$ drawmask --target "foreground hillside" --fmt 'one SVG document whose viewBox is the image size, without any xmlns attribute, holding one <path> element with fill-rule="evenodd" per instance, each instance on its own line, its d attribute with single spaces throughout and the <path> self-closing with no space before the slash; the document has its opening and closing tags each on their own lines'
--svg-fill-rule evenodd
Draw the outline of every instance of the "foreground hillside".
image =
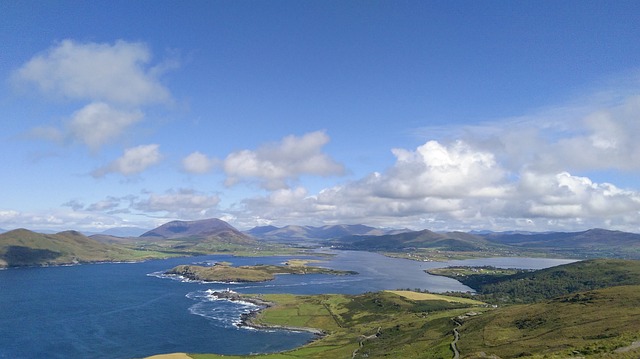
<svg viewBox="0 0 640 359">
<path fill-rule="evenodd" d="M 640 349 L 631 347 L 632 342 L 640 340 L 640 286 L 621 286 L 567 295 L 550 301 L 527 305 L 512 306 L 489 312 L 465 321 L 459 330 L 461 338 L 458 345 L 463 358 L 474 358 L 487 357 L 480 354 L 495 355 L 500 358 L 630 358 L 640 358 Z"/>
<path fill-rule="evenodd" d="M 139 260 L 152 257 L 165 257 L 168 255 L 155 252 L 136 250 L 98 242 L 75 231 L 67 231 L 54 234 L 42 234 L 23 229 L 19 229 L 0 234 L 0 267 L 28 266 L 51 265 L 111 261 L 124 261 Z"/>
<path fill-rule="evenodd" d="M 471 272 L 467 275 L 461 274 L 457 267 L 429 270 L 430 274 L 449 276 L 476 290 L 479 298 L 494 303 L 530 303 L 557 297 L 571 293 L 622 285 L 640 285 L 640 261 L 634 260 L 600 259 L 576 262 L 531 272 L 527 271 L 510 275 L 487 275 Z"/>
<path fill-rule="evenodd" d="M 263 295 L 259 298 L 275 302 L 275 306 L 266 310 L 255 320 L 253 325 L 271 327 L 309 327 L 321 330 L 326 334 L 319 339 L 301 348 L 286 352 L 256 356 L 265 359 L 294 359 L 309 358 L 324 359 L 347 358 L 455 358 L 453 342 L 460 358 L 491 358 L 496 359 L 519 358 L 540 359 L 581 358 L 585 359 L 606 358 L 632 359 L 640 357 L 640 347 L 636 344 L 640 339 L 640 286 L 618 286 L 564 296 L 547 302 L 493 309 L 476 302 L 459 298 L 399 291 L 370 293 L 355 296 L 337 295 L 296 296 L 290 295 Z M 255 359 L 255 355 L 240 356 L 208 354 L 186 354 L 182 357 L 197 359 Z M 155 358 L 172 358 L 157 355 Z"/>
</svg>

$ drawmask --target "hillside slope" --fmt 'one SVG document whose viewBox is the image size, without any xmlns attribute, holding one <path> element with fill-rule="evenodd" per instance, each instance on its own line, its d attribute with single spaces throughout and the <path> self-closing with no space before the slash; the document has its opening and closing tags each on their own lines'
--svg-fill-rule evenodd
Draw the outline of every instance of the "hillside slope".
<svg viewBox="0 0 640 359">
<path fill-rule="evenodd" d="M 265 250 L 268 246 L 252 237 L 239 231 L 228 223 L 219 219 L 213 218 L 193 221 L 171 221 L 145 233 L 139 237 L 140 242 L 148 242 L 147 248 L 154 248 L 158 250 L 169 251 L 182 252 L 186 254 L 196 254 L 217 253 L 221 252 Z"/>
<path fill-rule="evenodd" d="M 640 338 L 640 286 L 619 286 L 569 295 L 544 302 L 527 305 L 519 305 L 502 308 L 465 320 L 459 330 L 460 338 L 458 345 L 462 358 L 472 358 L 489 357 L 496 355 L 500 358 L 534 358 L 566 358 L 571 357 L 594 358 L 639 358 L 640 352 L 638 348 L 634 349 L 629 345 Z"/>
<path fill-rule="evenodd" d="M 597 259 L 577 262 L 553 267 L 532 272 L 526 272 L 503 276 L 475 274 L 464 276 L 454 276 L 454 278 L 476 290 L 480 299 L 496 303 L 531 303 L 577 292 L 624 285 L 640 285 L 640 261 L 636 260 L 606 259 Z M 436 275 L 442 271 L 438 270 L 429 272 Z"/>
<path fill-rule="evenodd" d="M 0 235 L 0 267 L 27 266 L 51 265 L 90 262 L 129 260 L 142 259 L 145 253 L 98 242 L 75 231 L 67 231 L 54 234 L 42 234 L 23 229 L 17 229 Z"/>
<path fill-rule="evenodd" d="M 451 251 L 482 251 L 494 245 L 485 239 L 479 236 L 462 232 L 437 233 L 426 229 L 421 231 L 407 232 L 397 234 L 393 234 L 374 236 L 369 235 L 344 237 L 332 243 L 336 248 L 346 249 L 384 251 L 392 251 L 405 250 L 409 248 L 434 248 Z"/>
<path fill-rule="evenodd" d="M 144 233 L 139 237 L 146 238 L 172 239 L 181 238 L 203 238 L 216 236 L 226 238 L 249 239 L 248 237 L 226 222 L 216 218 L 191 221 L 171 221 Z"/>
<path fill-rule="evenodd" d="M 483 235 L 484 238 L 493 243 L 511 246 L 515 248 L 552 251 L 558 254 L 572 256 L 578 253 L 583 257 L 610 257 L 640 259 L 640 234 L 595 228 L 579 232 L 521 233 L 492 233 Z"/>
</svg>

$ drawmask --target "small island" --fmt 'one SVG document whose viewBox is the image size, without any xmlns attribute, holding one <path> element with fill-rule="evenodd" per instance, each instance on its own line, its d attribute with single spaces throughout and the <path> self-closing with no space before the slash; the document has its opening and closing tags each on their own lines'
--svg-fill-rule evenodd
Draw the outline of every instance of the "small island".
<svg viewBox="0 0 640 359">
<path fill-rule="evenodd" d="M 357 272 L 349 271 L 342 271 L 319 267 L 311 266 L 307 266 L 305 261 L 295 260 L 287 262 L 283 266 L 271 265 L 261 265 L 233 267 L 230 263 L 224 262 L 216 263 L 212 266 L 184 265 L 177 266 L 165 272 L 165 274 L 178 275 L 191 280 L 211 282 L 223 282 L 227 283 L 236 282 L 260 282 L 274 280 L 276 274 L 317 274 L 346 275 L 357 274 Z"/>
</svg>

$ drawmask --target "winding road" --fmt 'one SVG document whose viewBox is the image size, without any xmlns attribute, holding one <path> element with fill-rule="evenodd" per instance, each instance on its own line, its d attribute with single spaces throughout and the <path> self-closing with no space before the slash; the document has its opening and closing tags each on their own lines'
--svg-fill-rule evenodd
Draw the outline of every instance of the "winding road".
<svg viewBox="0 0 640 359">
<path fill-rule="evenodd" d="M 454 339 L 451 344 L 451 349 L 453 350 L 454 354 L 453 359 L 458 359 L 460 358 L 460 354 L 457 347 L 457 343 L 459 340 L 460 336 L 458 331 L 458 327 L 462 326 L 461 325 L 458 321 L 454 320 L 455 325 L 456 323 L 456 328 L 453 329 Z"/>
</svg>

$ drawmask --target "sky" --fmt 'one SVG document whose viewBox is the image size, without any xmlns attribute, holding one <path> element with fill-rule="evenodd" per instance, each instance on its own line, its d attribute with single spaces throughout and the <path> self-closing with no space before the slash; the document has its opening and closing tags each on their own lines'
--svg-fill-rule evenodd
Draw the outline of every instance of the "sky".
<svg viewBox="0 0 640 359">
<path fill-rule="evenodd" d="M 578 231 L 596 227 L 640 233 L 640 1 L 448 1 L 244 1 L 31 1 L 0 1 L 0 229 L 103 231 L 115 227 L 151 228 L 172 220 L 223 219 L 241 230 L 261 226 L 352 224 L 441 231 L 466 230 Z"/>
</svg>

